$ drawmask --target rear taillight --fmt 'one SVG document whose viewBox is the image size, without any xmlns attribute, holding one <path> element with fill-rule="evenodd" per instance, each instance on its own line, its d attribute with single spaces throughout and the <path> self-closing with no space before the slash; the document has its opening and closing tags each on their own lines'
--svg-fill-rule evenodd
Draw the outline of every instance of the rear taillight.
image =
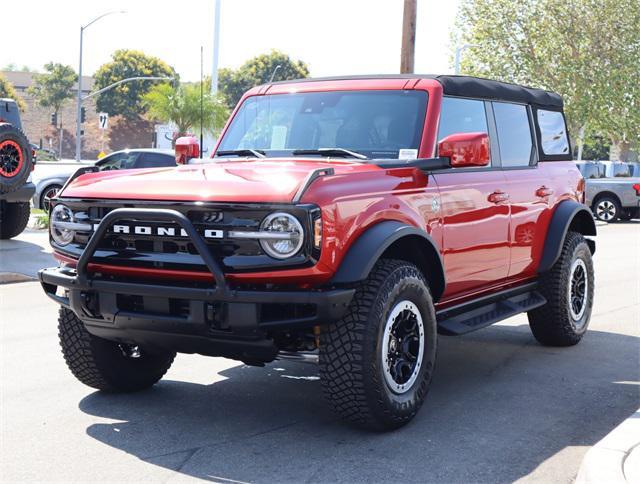
<svg viewBox="0 0 640 484">
<path fill-rule="evenodd" d="M 640 196 L 640 183 L 636 183 L 638 184 L 634 184 L 633 187 L 636 192 L 636 195 L 639 196 Z"/>
<path fill-rule="evenodd" d="M 578 182 L 577 189 L 577 194 L 579 199 L 581 203 L 585 204 L 585 188 L 586 184 L 584 178 L 580 178 Z"/>
</svg>

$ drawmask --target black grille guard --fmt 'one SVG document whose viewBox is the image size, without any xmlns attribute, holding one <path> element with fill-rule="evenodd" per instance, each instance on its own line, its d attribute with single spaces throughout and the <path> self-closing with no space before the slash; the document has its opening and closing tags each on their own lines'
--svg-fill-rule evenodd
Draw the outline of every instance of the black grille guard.
<svg viewBox="0 0 640 484">
<path fill-rule="evenodd" d="M 207 267 L 213 276 L 216 284 L 216 290 L 222 295 L 228 292 L 226 281 L 222 269 L 210 252 L 208 246 L 191 222 L 184 214 L 172 209 L 147 209 L 119 208 L 111 211 L 103 217 L 97 229 L 91 237 L 77 263 L 76 272 L 79 285 L 84 285 L 88 280 L 88 265 L 97 250 L 100 243 L 110 226 L 119 220 L 136 221 L 142 221 L 149 220 L 175 222 L 186 232 Z"/>
<path fill-rule="evenodd" d="M 235 288 L 228 285 L 221 267 L 210 252 L 205 241 L 185 215 L 173 209 L 149 209 L 117 208 L 105 215 L 89 240 L 74 269 L 62 267 L 42 269 L 37 273 L 46 295 L 63 306 L 71 309 L 95 335 L 108 339 L 158 343 L 157 339 L 167 337 L 162 344 L 172 346 L 177 338 L 187 339 L 175 347 L 180 351 L 210 354 L 211 348 L 194 346 L 186 340 L 195 335 L 208 341 L 212 338 L 209 317 L 205 315 L 205 302 L 226 304 L 222 319 L 228 323 L 232 333 L 218 330 L 216 338 L 258 338 L 266 328 L 306 328 L 339 320 L 343 317 L 355 293 L 355 288 L 337 287 L 300 290 L 264 289 L 260 290 Z M 187 287 L 178 285 L 103 279 L 88 274 L 88 266 L 102 239 L 113 223 L 120 220 L 135 221 L 166 221 L 176 223 L 185 230 L 215 280 L 216 287 Z M 185 301 L 189 308 L 188 316 L 172 314 L 158 314 L 152 309 L 128 309 L 120 306 L 118 295 L 179 299 Z M 288 314 L 272 318 L 263 316 L 260 309 L 264 304 L 311 305 L 314 309 L 311 313 Z M 60 286 L 68 291 L 65 295 L 55 294 Z M 93 298 L 92 293 L 98 293 L 99 299 Z M 90 305 L 97 301 L 98 307 Z"/>
</svg>

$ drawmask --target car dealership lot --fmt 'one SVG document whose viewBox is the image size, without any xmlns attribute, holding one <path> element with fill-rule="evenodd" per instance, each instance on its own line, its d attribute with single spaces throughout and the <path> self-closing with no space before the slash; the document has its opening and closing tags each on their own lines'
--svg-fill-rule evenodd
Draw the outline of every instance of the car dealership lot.
<svg viewBox="0 0 640 484">
<path fill-rule="evenodd" d="M 181 354 L 166 376 L 153 390 L 130 395 L 104 395 L 78 383 L 67 370 L 58 348 L 55 304 L 46 298 L 35 281 L 0 286 L 1 433 L 0 471 L 3 481 L 34 480 L 171 481 L 196 478 L 225 482 L 428 481 L 448 482 L 543 481 L 570 481 L 575 477 L 585 451 L 640 406 L 640 222 L 600 225 L 596 256 L 596 299 L 590 330 L 581 344 L 572 348 L 545 348 L 534 342 L 524 315 L 463 337 L 441 337 L 436 374 L 426 406 L 409 426 L 389 434 L 374 434 L 355 430 L 337 421 L 323 402 L 315 366 L 277 361 L 260 369 L 230 361 Z M 13 240 L 0 242 L 0 271 L 33 273 L 38 266 L 31 261 L 46 259 L 47 233 L 30 231 Z"/>
</svg>

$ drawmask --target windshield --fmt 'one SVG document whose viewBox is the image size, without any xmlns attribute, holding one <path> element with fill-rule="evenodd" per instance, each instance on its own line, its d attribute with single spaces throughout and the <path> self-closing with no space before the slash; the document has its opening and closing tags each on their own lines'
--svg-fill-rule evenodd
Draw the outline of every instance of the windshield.
<svg viewBox="0 0 640 484">
<path fill-rule="evenodd" d="M 256 150 L 268 156 L 289 156 L 300 150 L 317 150 L 325 148 L 339 148 L 364 155 L 369 158 L 398 158 L 400 150 L 416 150 L 403 152 L 403 156 L 416 158 L 419 147 L 427 104 L 427 95 L 426 91 L 400 90 L 385 90 L 381 91 L 350 91 L 280 94 L 250 97 L 244 101 L 220 143 L 217 152 L 238 152 L 238 156 L 248 156 L 243 150 Z M 329 151 L 317 155 L 335 156 Z"/>
</svg>

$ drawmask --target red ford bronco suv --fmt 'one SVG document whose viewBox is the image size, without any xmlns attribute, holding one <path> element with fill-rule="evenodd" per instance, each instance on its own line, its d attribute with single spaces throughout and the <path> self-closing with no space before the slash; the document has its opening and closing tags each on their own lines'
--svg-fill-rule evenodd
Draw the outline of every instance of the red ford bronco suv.
<svg viewBox="0 0 640 484">
<path fill-rule="evenodd" d="M 39 276 L 46 294 L 60 304 L 59 331 L 63 354 L 73 374 L 83 383 L 104 391 L 134 391 L 149 387 L 165 375 L 177 352 L 227 357 L 260 366 L 279 358 L 317 359 L 325 397 L 343 418 L 367 428 L 390 429 L 403 425 L 415 415 L 426 396 L 434 370 L 438 333 L 458 336 L 526 311 L 534 337 L 543 345 L 566 346 L 578 343 L 588 328 L 594 291 L 593 263 L 595 224 L 584 200 L 584 182 L 572 159 L 561 97 L 550 92 L 471 77 L 404 75 L 300 80 L 263 85 L 247 91 L 225 127 L 212 158 L 174 168 L 94 173 L 85 167 L 52 200 L 50 236 L 60 267 L 41 270 Z M 181 139 L 176 154 L 181 161 L 198 154 L 197 144 Z"/>
</svg>

